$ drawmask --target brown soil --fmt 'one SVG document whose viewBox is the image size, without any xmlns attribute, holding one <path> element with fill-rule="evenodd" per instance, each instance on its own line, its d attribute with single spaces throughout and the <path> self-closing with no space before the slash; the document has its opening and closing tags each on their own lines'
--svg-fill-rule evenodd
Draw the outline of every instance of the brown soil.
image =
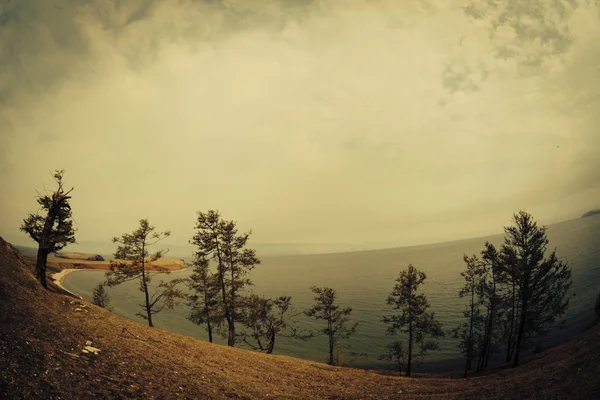
<svg viewBox="0 0 600 400">
<path fill-rule="evenodd" d="M 449 378 L 436 375 L 424 375 L 411 378 L 391 376 L 373 371 L 328 366 L 324 364 L 282 356 L 267 355 L 208 343 L 129 321 L 98 307 L 59 293 L 43 290 L 33 277 L 31 267 L 17 250 L 0 238 L 0 398 L 54 399 L 123 398 L 163 399 L 216 399 L 233 398 L 256 399 L 475 399 L 598 399 L 600 392 L 600 324 L 593 327 L 568 343 L 540 354 L 522 366 L 467 379 Z M 97 355 L 81 353 L 88 340 L 102 351 Z"/>
</svg>

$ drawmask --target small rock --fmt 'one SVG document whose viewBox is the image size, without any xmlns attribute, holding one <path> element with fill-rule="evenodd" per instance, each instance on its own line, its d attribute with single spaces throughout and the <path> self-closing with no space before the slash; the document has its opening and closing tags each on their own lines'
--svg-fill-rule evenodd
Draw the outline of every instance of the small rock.
<svg viewBox="0 0 600 400">
<path fill-rule="evenodd" d="M 87 346 L 81 351 L 86 351 L 95 355 L 97 355 L 101 350 L 97 348 L 91 346 Z"/>
<path fill-rule="evenodd" d="M 86 346 L 91 346 L 92 344 L 92 342 L 88 340 L 86 342 Z"/>
</svg>

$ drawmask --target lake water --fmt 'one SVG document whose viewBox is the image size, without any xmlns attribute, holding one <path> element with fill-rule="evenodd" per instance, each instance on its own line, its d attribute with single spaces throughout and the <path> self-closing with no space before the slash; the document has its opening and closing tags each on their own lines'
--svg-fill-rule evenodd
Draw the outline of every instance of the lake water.
<svg viewBox="0 0 600 400">
<path fill-rule="evenodd" d="M 345 352 L 367 353 L 368 357 L 357 358 L 348 365 L 365 368 L 388 368 L 390 364 L 376 359 L 394 338 L 385 335 L 386 327 L 380 319 L 390 311 L 384 302 L 392 289 L 398 273 L 410 263 L 427 274 L 427 279 L 422 287 L 445 330 L 453 328 L 461 321 L 465 302 L 456 295 L 463 283 L 460 272 L 464 270 L 463 254 L 480 253 L 486 240 L 498 246 L 502 241 L 503 235 L 436 244 L 392 249 L 330 254 L 276 257 L 262 257 L 262 263 L 249 275 L 255 284 L 254 293 L 271 297 L 290 295 L 295 308 L 300 311 L 309 308 L 314 303 L 310 285 L 329 286 L 337 289 L 339 305 L 353 307 L 351 319 L 360 323 L 356 334 L 344 343 L 351 347 Z M 541 347 L 546 348 L 559 343 L 583 331 L 594 318 L 594 302 L 600 288 L 600 215 L 561 223 L 548 226 L 549 249 L 556 247 L 558 256 L 572 267 L 572 297 L 564 325 L 553 330 L 539 341 Z M 137 282 L 128 282 L 108 290 L 115 313 L 141 323 L 146 322 L 135 315 L 144 299 Z M 453 338 L 447 337 L 440 341 L 441 351 L 432 352 L 414 370 L 427 372 L 456 370 L 462 368 L 462 357 Z M 188 309 L 182 305 L 172 310 L 164 310 L 153 317 L 155 326 L 207 341 L 206 330 L 187 321 Z M 282 338 L 277 338 L 276 353 L 323 362 L 327 360 L 326 338 L 318 337 L 306 342 Z M 82 271 L 67 275 L 64 285 L 90 302 L 93 289 L 104 277 L 103 271 Z M 301 316 L 298 323 L 300 328 L 314 329 L 320 326 L 317 322 Z M 155 285 L 160 279 L 186 278 L 190 272 L 182 271 L 155 278 Z M 217 343 L 227 343 L 223 339 L 217 338 Z"/>
</svg>

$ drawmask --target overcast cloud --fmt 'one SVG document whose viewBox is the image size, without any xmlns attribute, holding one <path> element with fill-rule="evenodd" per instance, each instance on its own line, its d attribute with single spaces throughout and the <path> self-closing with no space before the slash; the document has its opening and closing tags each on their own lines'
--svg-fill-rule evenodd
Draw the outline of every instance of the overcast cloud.
<svg viewBox="0 0 600 400">
<path fill-rule="evenodd" d="M 141 217 L 148 217 L 158 228 L 173 230 L 173 243 L 186 243 L 191 235 L 196 211 L 218 208 L 226 218 L 237 220 L 242 229 L 252 228 L 256 242 L 360 243 L 402 245 L 448 240 L 499 232 L 516 210 L 525 208 L 544 224 L 577 217 L 600 203 L 600 9 L 596 1 L 580 0 L 441 0 L 339 1 L 335 0 L 75 1 L 0 1 L 0 236 L 26 244 L 18 228 L 26 213 L 35 211 L 35 189 L 53 187 L 49 170 L 65 167 L 67 183 L 75 187 L 72 203 L 80 240 L 105 240 L 133 229 Z"/>
</svg>

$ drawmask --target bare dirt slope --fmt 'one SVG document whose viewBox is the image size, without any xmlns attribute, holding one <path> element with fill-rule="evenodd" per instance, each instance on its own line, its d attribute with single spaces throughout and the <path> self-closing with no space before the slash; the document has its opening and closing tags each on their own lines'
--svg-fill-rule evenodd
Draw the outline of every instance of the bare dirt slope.
<svg viewBox="0 0 600 400">
<path fill-rule="evenodd" d="M 45 398 L 84 399 L 89 398 L 200 399 L 246 398 L 251 399 L 309 399 L 510 399 L 527 398 L 552 399 L 598 399 L 600 392 L 600 328 L 596 326 L 569 343 L 541 354 L 537 358 L 514 370 L 505 370 L 467 380 L 430 376 L 411 378 L 388 376 L 372 371 L 327 366 L 323 364 L 281 356 L 271 356 L 208 343 L 158 329 L 154 329 L 129 321 L 97 307 L 61 294 L 43 290 L 34 279 L 31 269 L 18 251 L 0 238 L 0 398 Z M 82 353 L 87 340 L 102 351 L 96 356 Z"/>
</svg>

